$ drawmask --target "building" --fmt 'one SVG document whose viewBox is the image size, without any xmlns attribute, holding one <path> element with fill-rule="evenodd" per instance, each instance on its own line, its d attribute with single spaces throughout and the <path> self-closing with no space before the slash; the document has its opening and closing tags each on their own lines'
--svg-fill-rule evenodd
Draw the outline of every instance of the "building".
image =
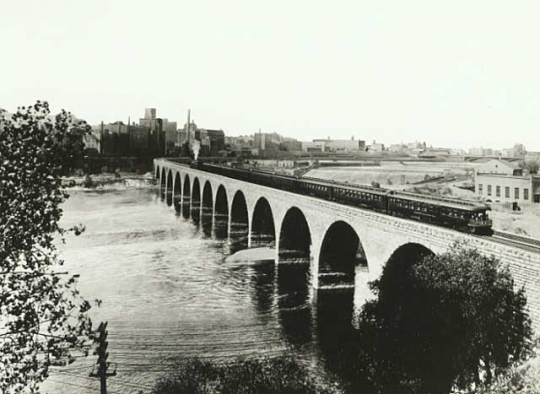
<svg viewBox="0 0 540 394">
<path fill-rule="evenodd" d="M 480 165 L 476 169 L 475 173 L 489 174 L 510 175 L 523 176 L 523 169 L 519 166 L 517 162 L 499 159 L 492 159 Z"/>
<path fill-rule="evenodd" d="M 380 152 L 384 151 L 384 144 L 380 143 L 377 143 L 375 140 L 369 145 L 368 150 L 372 152 Z"/>
<path fill-rule="evenodd" d="M 540 162 L 540 152 L 532 151 L 526 153 L 525 158 L 524 158 L 526 162 L 531 161 L 536 161 Z"/>
<path fill-rule="evenodd" d="M 91 156 L 100 155 L 101 153 L 101 132 L 94 132 L 94 130 L 92 127 L 92 132 L 84 135 L 83 140 L 85 147 L 87 155 Z"/>
<path fill-rule="evenodd" d="M 175 151 L 175 147 L 177 143 L 178 137 L 177 122 L 171 122 L 164 118 L 162 121 L 162 125 L 165 143 L 165 151 L 167 156 L 174 155 Z"/>
<path fill-rule="evenodd" d="M 301 142 L 302 151 L 311 152 L 354 152 L 365 151 L 366 146 L 365 141 L 359 140 L 355 140 L 353 136 L 350 140 L 326 139 L 315 139 L 311 142 L 305 141 Z"/>
<path fill-rule="evenodd" d="M 166 144 L 165 135 L 163 129 L 163 119 L 157 118 L 156 115 L 156 108 L 145 108 L 145 117 L 139 120 L 139 125 L 148 128 L 150 131 L 149 149 L 159 156 L 164 156 L 166 153 Z"/>
<path fill-rule="evenodd" d="M 139 124 L 129 121 L 126 123 L 119 121 L 108 124 L 100 123 L 102 124 L 92 126 L 92 133 L 95 137 L 89 137 L 85 142 L 87 149 L 91 149 L 96 151 L 105 156 L 142 157 L 171 155 L 174 150 L 177 137 L 176 122 L 170 122 L 166 119 L 160 119 L 156 117 L 156 108 L 147 108 L 145 111 L 145 117 L 140 119 Z"/>
<path fill-rule="evenodd" d="M 499 202 L 513 202 L 528 203 L 532 202 L 536 203 L 540 203 L 540 177 L 536 177 L 529 175 L 521 175 L 484 174 L 480 173 L 475 175 L 475 190 L 477 195 L 483 197 L 486 201 Z"/>
<path fill-rule="evenodd" d="M 292 152 L 293 151 L 300 151 L 302 150 L 302 146 L 301 142 L 293 138 L 289 138 L 285 137 L 279 147 L 279 150 Z"/>
<path fill-rule="evenodd" d="M 359 140 L 355 140 L 354 137 L 349 140 L 345 139 L 344 140 L 332 139 L 328 138 L 326 139 L 317 139 L 313 140 L 314 143 L 324 145 L 324 151 L 331 152 L 356 152 L 365 150 L 365 141 Z"/>
<path fill-rule="evenodd" d="M 477 168 L 475 172 L 475 191 L 477 195 L 483 197 L 486 201 L 499 202 L 540 203 L 540 178 L 526 173 L 516 163 L 503 160 L 490 160 Z"/>
<path fill-rule="evenodd" d="M 107 156 L 129 156 L 129 138 L 128 125 L 120 121 L 109 124 L 102 123 L 98 126 L 93 126 L 93 129 L 99 129 L 101 137 L 101 154 Z"/>
<path fill-rule="evenodd" d="M 177 146 L 180 147 L 189 145 L 189 150 L 193 151 L 194 144 L 198 141 L 199 156 L 204 157 L 215 157 L 219 156 L 225 150 L 226 146 L 225 132 L 221 130 L 199 128 L 194 121 L 189 120 L 189 127 L 187 121 L 184 125 L 183 129 L 178 130 L 177 135 Z M 188 154 L 184 152 L 183 155 Z"/>
<path fill-rule="evenodd" d="M 263 133 L 259 132 L 254 134 L 254 147 L 259 149 L 263 151 L 266 150 L 273 150 L 274 147 L 276 151 L 279 145 L 283 142 L 284 138 L 280 134 L 276 133 Z"/>
<path fill-rule="evenodd" d="M 142 126 L 134 123 L 129 126 L 129 156 L 148 156 L 152 154 L 150 150 L 150 138 L 151 136 L 149 127 Z"/>
<path fill-rule="evenodd" d="M 263 133 L 259 132 L 254 134 L 254 138 L 253 147 L 258 150 L 259 156 L 266 157 L 270 157 L 275 158 L 278 154 L 281 145 L 284 140 L 283 136 L 277 133 Z"/>
<path fill-rule="evenodd" d="M 234 136 L 228 137 L 230 136 L 225 136 L 225 144 L 228 145 L 231 150 L 244 149 L 252 149 L 254 146 L 254 136 L 250 135 L 245 135 L 247 136 Z"/>
<path fill-rule="evenodd" d="M 470 156 L 483 156 L 484 151 L 483 148 L 479 147 L 481 148 L 470 148 L 468 153 L 469 153 Z"/>
<path fill-rule="evenodd" d="M 407 146 L 403 144 L 391 144 L 388 149 L 390 151 L 388 152 L 404 154 L 407 153 Z"/>
<path fill-rule="evenodd" d="M 318 152 L 324 152 L 326 148 L 325 147 L 325 140 L 320 140 L 316 141 L 302 141 L 301 144 L 302 150 L 309 153 Z"/>
<path fill-rule="evenodd" d="M 215 157 L 219 156 L 221 152 L 225 150 L 225 133 L 221 130 L 215 130 L 207 129 L 206 132 L 209 140 L 210 146 L 210 156 Z"/>
</svg>

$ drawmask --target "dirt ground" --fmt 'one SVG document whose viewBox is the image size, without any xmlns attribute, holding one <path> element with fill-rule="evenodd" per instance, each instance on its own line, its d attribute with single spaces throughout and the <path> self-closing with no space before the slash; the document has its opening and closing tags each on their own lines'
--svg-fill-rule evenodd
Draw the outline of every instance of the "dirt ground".
<svg viewBox="0 0 540 394">
<path fill-rule="evenodd" d="M 489 213 L 493 221 L 493 227 L 498 230 L 504 231 L 527 236 L 538 239 L 540 239 L 540 204 L 525 204 L 521 205 L 521 211 L 517 212 L 512 212 L 504 209 L 498 204 L 492 204 L 492 212 Z"/>
<path fill-rule="evenodd" d="M 443 162 L 439 163 L 423 162 L 381 162 L 381 165 L 376 167 L 323 167 L 309 171 L 305 176 L 313 177 L 357 184 L 362 184 L 369 185 L 373 182 L 377 182 L 383 187 L 392 187 L 405 186 L 419 182 L 424 180 L 428 177 L 463 177 L 472 176 L 475 164 L 465 163 L 459 163 Z"/>
</svg>

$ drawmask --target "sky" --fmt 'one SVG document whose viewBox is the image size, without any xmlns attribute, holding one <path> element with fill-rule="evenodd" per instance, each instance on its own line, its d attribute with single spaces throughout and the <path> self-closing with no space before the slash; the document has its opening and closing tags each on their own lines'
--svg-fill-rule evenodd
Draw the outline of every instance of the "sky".
<svg viewBox="0 0 540 394">
<path fill-rule="evenodd" d="M 48 101 L 54 110 L 66 109 L 91 123 L 138 120 L 147 106 L 157 108 L 158 116 L 184 124 L 189 108 L 198 127 L 223 129 L 227 135 L 252 134 L 260 129 L 304 140 L 329 137 L 393 143 L 421 140 L 438 147 L 468 148 L 481 146 L 502 149 L 520 141 L 529 150 L 540 151 L 540 11 L 539 0 L 502 1 L 496 0 L 327 1 L 323 0 L 163 0 L 145 1 L 123 0 L 1 0 L 0 5 L 0 107 L 10 111 L 39 99 Z"/>
</svg>

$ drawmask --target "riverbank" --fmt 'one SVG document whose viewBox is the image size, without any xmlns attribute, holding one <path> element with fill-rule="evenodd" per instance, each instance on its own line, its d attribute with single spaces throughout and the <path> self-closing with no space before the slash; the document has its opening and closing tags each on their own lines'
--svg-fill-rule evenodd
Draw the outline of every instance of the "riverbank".
<svg viewBox="0 0 540 394">
<path fill-rule="evenodd" d="M 144 188 L 153 187 L 156 183 L 152 173 L 148 172 L 144 174 L 128 173 L 118 173 L 116 174 L 110 173 L 94 175 L 80 176 L 71 176 L 62 178 L 62 184 L 63 186 L 72 190 L 110 189 L 135 188 Z"/>
</svg>

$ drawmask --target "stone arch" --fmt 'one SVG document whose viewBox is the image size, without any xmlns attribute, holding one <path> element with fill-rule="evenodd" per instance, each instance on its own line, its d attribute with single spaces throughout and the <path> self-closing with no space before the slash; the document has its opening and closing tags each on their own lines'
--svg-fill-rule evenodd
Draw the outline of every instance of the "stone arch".
<svg viewBox="0 0 540 394">
<path fill-rule="evenodd" d="M 401 288 L 405 279 L 409 274 L 411 267 L 417 263 L 423 258 L 427 256 L 434 255 L 434 252 L 422 244 L 412 242 L 401 245 L 394 251 L 384 266 L 380 281 L 386 284 L 385 288 L 395 289 L 397 290 Z"/>
<path fill-rule="evenodd" d="M 278 316 L 285 336 L 292 345 L 296 346 L 303 345 L 311 340 L 313 334 L 312 330 L 313 324 L 311 310 L 309 304 L 311 276 L 310 271 L 310 265 L 312 237 L 306 217 L 298 207 L 291 207 L 285 214 L 281 224 L 278 246 L 277 283 L 276 287 L 278 308 Z"/>
<path fill-rule="evenodd" d="M 166 187 L 166 175 L 165 168 L 162 168 L 161 172 L 160 183 L 160 197 L 163 199 L 165 199 Z"/>
<path fill-rule="evenodd" d="M 275 233 L 275 229 L 273 213 L 269 203 L 267 199 L 263 197 L 260 197 L 256 204 L 253 213 L 251 229 L 251 247 L 260 247 L 265 246 L 270 247 L 274 247 L 276 238 Z"/>
<path fill-rule="evenodd" d="M 201 215 L 201 223 L 203 232 L 206 236 L 210 236 L 212 229 L 213 207 L 213 194 L 212 187 L 209 180 L 207 180 L 204 185 L 203 189 Z"/>
<path fill-rule="evenodd" d="M 166 202 L 168 206 L 172 206 L 173 194 L 173 174 L 171 168 L 168 172 L 167 176 L 166 187 Z"/>
<path fill-rule="evenodd" d="M 326 285 L 347 285 L 354 286 L 355 272 L 357 267 L 361 267 L 367 270 L 367 261 L 365 251 L 358 235 L 351 225 L 343 221 L 335 221 L 326 231 L 322 242 L 319 257 L 319 287 Z"/>
<path fill-rule="evenodd" d="M 192 191 L 191 196 L 191 216 L 194 222 L 198 224 L 200 219 L 201 203 L 201 192 L 200 183 L 198 177 L 195 177 L 193 183 Z"/>
<path fill-rule="evenodd" d="M 216 197 L 214 213 L 214 229 L 216 238 L 222 239 L 227 238 L 228 234 L 229 214 L 229 207 L 227 193 L 224 186 L 220 185 L 217 190 Z"/>
<path fill-rule="evenodd" d="M 427 247 L 423 245 L 418 243 L 411 242 L 402 245 L 397 248 L 392 254 L 388 260 L 386 264 L 385 269 L 390 265 L 396 264 L 398 263 L 407 265 L 408 268 L 422 259 L 422 258 L 427 256 L 434 255 L 433 251 Z"/>
<path fill-rule="evenodd" d="M 190 178 L 188 174 L 186 174 L 184 179 L 183 188 L 182 210 L 182 214 L 185 219 L 186 217 L 186 219 L 190 217 L 190 213 L 191 191 L 191 185 Z"/>
<path fill-rule="evenodd" d="M 231 208 L 231 228 L 230 230 L 231 246 L 234 251 L 248 248 L 249 222 L 247 206 L 245 197 L 242 191 L 238 190 L 234 195 Z"/>
<path fill-rule="evenodd" d="M 287 212 L 282 222 L 279 238 L 279 246 L 278 255 L 280 260 L 292 258 L 293 259 L 310 259 L 311 247 L 312 241 L 310 229 L 304 214 L 298 207 L 292 207 Z"/>
<path fill-rule="evenodd" d="M 174 181 L 173 196 L 173 201 L 174 207 L 177 212 L 180 212 L 181 208 L 182 194 L 181 195 L 182 189 L 180 173 L 176 172 Z"/>
</svg>

